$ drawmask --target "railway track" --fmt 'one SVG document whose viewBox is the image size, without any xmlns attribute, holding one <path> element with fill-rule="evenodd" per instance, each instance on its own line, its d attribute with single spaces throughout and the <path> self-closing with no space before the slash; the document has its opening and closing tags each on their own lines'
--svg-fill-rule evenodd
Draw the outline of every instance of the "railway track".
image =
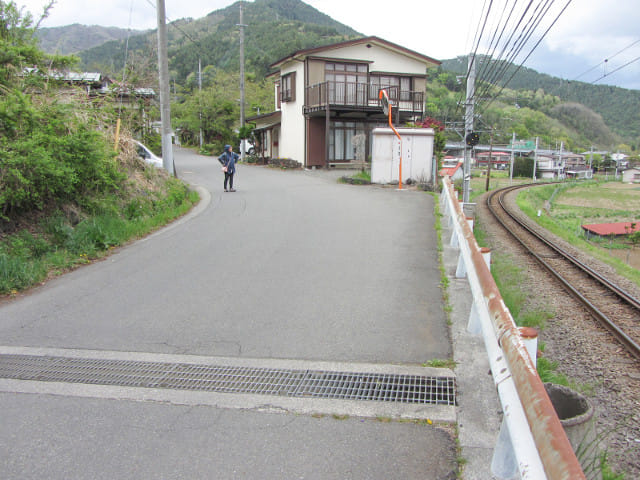
<svg viewBox="0 0 640 480">
<path fill-rule="evenodd" d="M 487 207 L 502 226 L 554 277 L 561 283 L 564 288 L 583 304 L 593 317 L 609 330 L 614 336 L 635 358 L 640 359 L 640 301 L 629 293 L 575 257 L 549 238 L 548 233 L 539 227 L 534 226 L 509 209 L 505 201 L 506 196 L 518 189 L 533 186 L 529 184 L 509 187 L 492 192 L 487 198 Z"/>
</svg>

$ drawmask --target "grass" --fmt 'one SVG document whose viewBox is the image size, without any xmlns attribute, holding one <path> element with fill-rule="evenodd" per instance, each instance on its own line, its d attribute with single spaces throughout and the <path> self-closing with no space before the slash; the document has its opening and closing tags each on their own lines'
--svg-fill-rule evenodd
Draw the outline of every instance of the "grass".
<svg viewBox="0 0 640 480">
<path fill-rule="evenodd" d="M 517 202 L 520 209 L 540 225 L 577 248 L 614 267 L 618 273 L 640 286 L 640 270 L 633 268 L 620 259 L 611 256 L 611 250 L 628 249 L 632 246 L 619 240 L 587 240 L 581 227 L 582 224 L 597 223 L 607 223 L 638 220 L 640 216 L 640 195 L 632 190 L 616 190 L 623 185 L 618 182 L 604 182 L 594 181 L 580 184 L 568 183 L 559 186 L 553 185 L 526 189 L 518 195 Z"/>
<path fill-rule="evenodd" d="M 60 211 L 27 228 L 2 238 L 0 242 L 0 294 L 14 295 L 21 291 L 45 281 L 48 277 L 60 274 L 104 256 L 112 249 L 129 241 L 143 236 L 187 212 L 198 200 L 198 195 L 173 179 L 168 182 L 166 192 L 158 195 L 151 201 L 145 197 L 131 200 L 119 213 L 113 199 L 102 199 L 103 203 L 100 213 L 88 214 L 82 219 L 74 219 Z"/>
<path fill-rule="evenodd" d="M 530 294 L 521 287 L 524 276 L 523 270 L 515 264 L 510 256 L 499 252 L 493 251 L 492 256 L 491 271 L 502 297 L 514 320 L 516 325 L 536 328 L 541 330 L 545 327 L 547 320 L 553 318 L 554 312 L 545 309 L 535 308 L 530 308 L 528 305 Z M 475 237 L 480 246 L 487 246 L 486 234 L 478 221 L 473 232 Z"/>
<path fill-rule="evenodd" d="M 452 311 L 452 307 L 449 300 L 448 288 L 449 286 L 449 279 L 445 269 L 442 254 L 443 254 L 442 233 L 442 214 L 440 211 L 439 195 L 434 192 L 430 192 L 434 202 L 434 226 L 437 238 L 437 248 L 440 276 L 440 284 L 445 312 L 447 316 L 447 322 L 450 327 L 452 323 L 450 317 Z"/>
<path fill-rule="evenodd" d="M 457 364 L 454 360 L 450 359 L 432 359 L 424 364 L 423 366 L 427 367 L 440 368 L 444 368 L 455 369 Z"/>
<path fill-rule="evenodd" d="M 626 476 L 624 473 L 619 473 L 614 471 L 608 462 L 607 452 L 604 452 L 601 457 L 600 462 L 601 471 L 602 475 L 602 480 L 625 480 Z"/>
<path fill-rule="evenodd" d="M 365 170 L 356 173 L 350 176 L 344 176 L 340 177 L 339 182 L 343 183 L 347 183 L 357 185 L 367 185 L 371 184 L 371 174 L 369 170 Z"/>
</svg>

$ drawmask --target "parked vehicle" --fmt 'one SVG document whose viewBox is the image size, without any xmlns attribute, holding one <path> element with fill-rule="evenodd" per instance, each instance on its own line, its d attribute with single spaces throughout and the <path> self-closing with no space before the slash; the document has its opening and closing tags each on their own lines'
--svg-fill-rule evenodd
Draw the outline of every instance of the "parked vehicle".
<svg viewBox="0 0 640 480">
<path fill-rule="evenodd" d="M 138 155 L 144 160 L 148 163 L 153 165 L 159 168 L 163 168 L 163 163 L 162 158 L 158 157 L 147 147 L 143 144 L 136 140 L 133 140 L 136 146 Z"/>
<path fill-rule="evenodd" d="M 255 147 L 251 140 L 247 139 L 245 139 L 240 142 L 239 152 L 243 152 L 243 150 L 246 155 L 254 155 L 255 153 Z"/>
</svg>

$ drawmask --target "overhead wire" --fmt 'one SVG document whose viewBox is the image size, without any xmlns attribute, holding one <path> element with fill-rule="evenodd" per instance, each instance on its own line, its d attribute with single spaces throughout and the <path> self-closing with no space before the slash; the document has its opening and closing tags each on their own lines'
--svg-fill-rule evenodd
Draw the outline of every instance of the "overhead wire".
<svg viewBox="0 0 640 480">
<path fill-rule="evenodd" d="M 614 58 L 618 55 L 622 53 L 638 43 L 640 43 L 640 38 L 629 45 L 619 51 L 613 55 L 608 57 L 604 60 L 595 66 L 590 68 L 573 79 L 572 81 L 576 81 L 580 78 L 601 66 Z"/>
<path fill-rule="evenodd" d="M 119 105 L 118 113 L 118 117 L 120 117 L 123 105 L 124 88 L 126 79 L 126 72 L 128 59 L 128 55 L 129 41 L 131 34 L 132 17 L 133 7 L 133 0 L 131 0 L 130 3 L 129 16 L 127 34 L 125 45 L 124 59 L 122 80 L 120 88 Z"/>
<path fill-rule="evenodd" d="M 496 93 L 484 107 L 485 111 L 493 102 L 502 92 L 524 64 L 546 36 L 551 29 L 559 19 L 567 8 L 571 4 L 572 0 L 568 0 L 566 4 L 558 14 L 551 24 L 529 52 L 521 63 L 513 72 L 497 93 Z"/>
<path fill-rule="evenodd" d="M 511 43 L 514 36 L 517 32 L 520 25 L 525 17 L 526 13 L 534 0 L 530 0 L 524 11 L 505 42 L 501 51 L 498 57 L 495 59 L 493 53 L 489 54 L 488 58 L 485 58 L 485 65 L 488 65 L 487 69 L 479 74 L 477 78 L 485 85 L 493 80 L 495 77 L 499 67 L 500 62 L 504 57 L 505 51 Z M 512 45 L 511 49 L 506 57 L 510 57 L 514 47 Z M 508 22 L 511 17 L 511 13 L 504 25 L 505 29 Z M 513 10 L 517 4 L 518 1 L 514 2 Z M 482 96 L 487 93 L 483 92 Z"/>
<path fill-rule="evenodd" d="M 480 77 L 478 82 L 482 82 L 481 97 L 487 96 L 505 75 L 508 70 L 529 40 L 555 1 L 556 0 L 540 0 L 520 32 L 514 29 L 513 34 L 519 33 L 518 37 L 513 41 L 509 52 L 506 57 L 497 59 L 493 62 L 496 67 L 492 71 L 490 76 Z M 518 27 L 525 17 L 533 1 L 530 1 L 522 15 L 518 25 Z M 508 43 L 511 43 L 512 35 Z"/>
<path fill-rule="evenodd" d="M 599 81 L 608 76 L 618 71 L 639 60 L 640 60 L 640 57 L 636 57 L 636 58 L 619 67 L 614 70 L 610 72 L 605 74 L 592 82 L 590 83 L 594 84 Z"/>
<path fill-rule="evenodd" d="M 485 0 L 481 11 L 478 24 L 471 47 L 473 49 L 472 60 L 468 64 L 465 76 L 465 84 L 467 83 L 471 70 L 474 66 L 475 59 L 480 42 L 489 17 L 493 0 L 489 0 L 489 5 L 487 6 L 487 0 Z M 463 94 L 462 90 L 456 103 L 456 109 L 453 116 L 457 116 L 462 102 Z M 482 19 L 484 13 L 484 22 Z M 485 12 L 485 6 L 487 8 Z"/>
<path fill-rule="evenodd" d="M 508 64 L 514 61 L 537 27 L 543 17 L 555 0 L 543 0 L 547 2 L 544 6 L 541 0 L 535 8 L 523 27 L 521 32 L 513 42 L 509 51 L 506 56 L 501 56 L 498 60 L 505 60 L 505 63 L 496 63 L 497 67 L 493 70 L 492 75 L 485 78 L 485 83 L 494 83 L 503 76 L 505 69 L 508 68 Z M 518 26 L 525 17 L 533 1 L 530 1 L 522 15 L 520 20 Z M 518 31 L 514 29 L 513 35 Z M 514 37 L 511 35 L 510 40 Z"/>
<path fill-rule="evenodd" d="M 495 56 L 496 49 L 498 48 L 501 39 L 517 4 L 517 0 L 514 0 L 513 5 L 510 12 L 500 30 L 500 24 L 501 26 L 503 17 L 508 5 L 509 0 L 507 0 L 505 6 L 502 10 L 502 14 L 498 20 L 493 36 L 489 44 L 488 49 L 489 50 L 486 55 L 491 59 Z M 482 69 L 478 76 L 482 77 L 485 76 L 491 67 L 491 63 L 485 61 Z M 499 29 L 501 33 L 496 37 Z"/>
</svg>

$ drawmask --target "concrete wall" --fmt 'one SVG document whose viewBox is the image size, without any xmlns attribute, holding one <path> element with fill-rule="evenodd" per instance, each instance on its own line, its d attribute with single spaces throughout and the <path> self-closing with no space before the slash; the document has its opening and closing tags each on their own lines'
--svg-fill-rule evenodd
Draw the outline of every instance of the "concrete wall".
<svg viewBox="0 0 640 480">
<path fill-rule="evenodd" d="M 433 155 L 434 129 L 419 129 L 399 128 L 398 132 L 402 139 L 402 180 L 404 184 L 409 179 L 421 182 L 431 182 L 433 177 Z M 393 131 L 389 128 L 376 128 L 373 132 L 373 141 L 371 175 L 372 182 L 382 184 L 397 183 L 399 176 L 400 150 L 400 143 Z"/>
</svg>

